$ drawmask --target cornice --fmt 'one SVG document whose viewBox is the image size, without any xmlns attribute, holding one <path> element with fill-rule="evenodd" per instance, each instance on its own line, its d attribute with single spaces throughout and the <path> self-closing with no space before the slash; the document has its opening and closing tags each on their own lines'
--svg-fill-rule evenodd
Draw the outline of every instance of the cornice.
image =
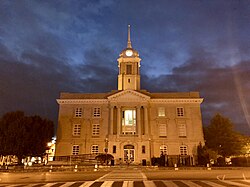
<svg viewBox="0 0 250 187">
<path fill-rule="evenodd" d="M 120 93 L 113 95 L 107 99 L 57 99 L 57 103 L 60 104 L 93 104 L 91 103 L 100 104 L 107 104 L 111 101 L 122 102 L 127 101 L 125 102 L 132 101 L 139 101 L 137 102 L 144 101 L 149 101 L 149 103 L 185 103 L 200 104 L 203 102 L 203 98 L 191 99 L 149 99 L 151 98 L 140 93 L 132 91 L 124 91 L 123 93 L 119 94 Z M 133 92 L 133 94 L 138 96 L 138 99 L 134 98 L 118 98 L 122 95 L 127 95 L 125 94 L 129 92 Z"/>
<path fill-rule="evenodd" d="M 150 99 L 150 103 L 190 103 L 201 104 L 203 102 L 203 98 L 191 99 L 185 99 L 179 98 L 181 99 Z"/>
<path fill-rule="evenodd" d="M 95 103 L 102 104 L 108 104 L 108 100 L 106 99 L 57 99 L 57 103 L 60 104 L 91 104 L 93 103 L 97 104 Z"/>
</svg>

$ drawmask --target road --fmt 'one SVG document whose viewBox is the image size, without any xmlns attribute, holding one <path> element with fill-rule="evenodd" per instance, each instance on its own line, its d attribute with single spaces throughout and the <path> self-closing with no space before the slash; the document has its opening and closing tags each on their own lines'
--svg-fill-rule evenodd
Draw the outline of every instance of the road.
<svg viewBox="0 0 250 187">
<path fill-rule="evenodd" d="M 41 186 L 52 187 L 102 187 L 174 187 L 211 187 L 240 186 L 245 187 L 250 186 L 250 169 L 228 170 L 198 170 L 194 169 L 190 170 L 179 170 L 177 171 L 173 170 L 141 168 L 132 167 L 130 168 L 116 168 L 96 171 L 74 172 L 38 172 L 16 173 L 0 173 L 0 187 L 6 186 L 7 187 L 19 187 L 24 186 L 37 187 Z"/>
</svg>

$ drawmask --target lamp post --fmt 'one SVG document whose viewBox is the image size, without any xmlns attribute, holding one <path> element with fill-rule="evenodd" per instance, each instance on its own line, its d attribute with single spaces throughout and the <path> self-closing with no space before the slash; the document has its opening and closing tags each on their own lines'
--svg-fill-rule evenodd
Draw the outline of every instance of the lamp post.
<svg viewBox="0 0 250 187">
<path fill-rule="evenodd" d="M 108 154 L 108 138 L 105 138 L 105 147 L 106 161 L 106 165 L 108 165 L 107 152 Z"/>
<path fill-rule="evenodd" d="M 151 138 L 149 138 L 149 153 L 150 161 L 150 165 L 152 165 L 151 151 Z"/>
</svg>

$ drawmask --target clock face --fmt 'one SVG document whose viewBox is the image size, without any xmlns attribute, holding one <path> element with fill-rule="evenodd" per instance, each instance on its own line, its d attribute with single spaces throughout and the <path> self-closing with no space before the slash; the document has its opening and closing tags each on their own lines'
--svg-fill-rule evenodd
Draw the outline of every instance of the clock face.
<svg viewBox="0 0 250 187">
<path fill-rule="evenodd" d="M 132 56 L 133 55 L 133 51 L 131 50 L 126 50 L 125 54 L 126 52 L 126 56 Z"/>
</svg>

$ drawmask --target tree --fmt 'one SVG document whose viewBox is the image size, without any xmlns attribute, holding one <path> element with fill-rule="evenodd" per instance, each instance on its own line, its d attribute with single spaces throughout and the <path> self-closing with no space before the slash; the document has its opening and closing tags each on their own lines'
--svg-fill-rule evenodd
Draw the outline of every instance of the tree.
<svg viewBox="0 0 250 187">
<path fill-rule="evenodd" d="M 207 166 L 205 165 L 210 164 L 216 162 L 217 157 L 217 153 L 211 149 L 209 149 L 206 145 L 204 146 L 203 147 L 201 143 L 200 143 L 197 148 L 198 165 Z"/>
<path fill-rule="evenodd" d="M 209 153 L 208 155 L 206 146 L 202 146 L 202 144 L 200 143 L 197 148 L 198 166 L 199 165 L 207 166 L 205 165 L 209 163 L 210 163 L 209 158 Z"/>
<path fill-rule="evenodd" d="M 206 146 L 216 152 L 220 155 L 224 157 L 241 154 L 242 147 L 244 146 L 244 142 L 242 142 L 240 137 L 242 136 L 237 132 L 233 130 L 233 125 L 231 121 L 227 118 L 226 118 L 219 114 L 216 114 L 212 119 L 209 126 L 206 128 L 204 128 L 204 133 L 206 144 Z"/>
<path fill-rule="evenodd" d="M 25 116 L 23 111 L 17 111 L 15 112 L 11 112 L 4 114 L 0 120 L 0 155 L 6 156 L 7 155 L 17 155 L 20 164 L 22 158 L 25 156 L 43 156 L 47 148 L 47 142 L 51 141 L 53 134 L 54 125 L 52 121 L 45 119 L 40 118 L 42 117 L 36 116 Z"/>
</svg>

